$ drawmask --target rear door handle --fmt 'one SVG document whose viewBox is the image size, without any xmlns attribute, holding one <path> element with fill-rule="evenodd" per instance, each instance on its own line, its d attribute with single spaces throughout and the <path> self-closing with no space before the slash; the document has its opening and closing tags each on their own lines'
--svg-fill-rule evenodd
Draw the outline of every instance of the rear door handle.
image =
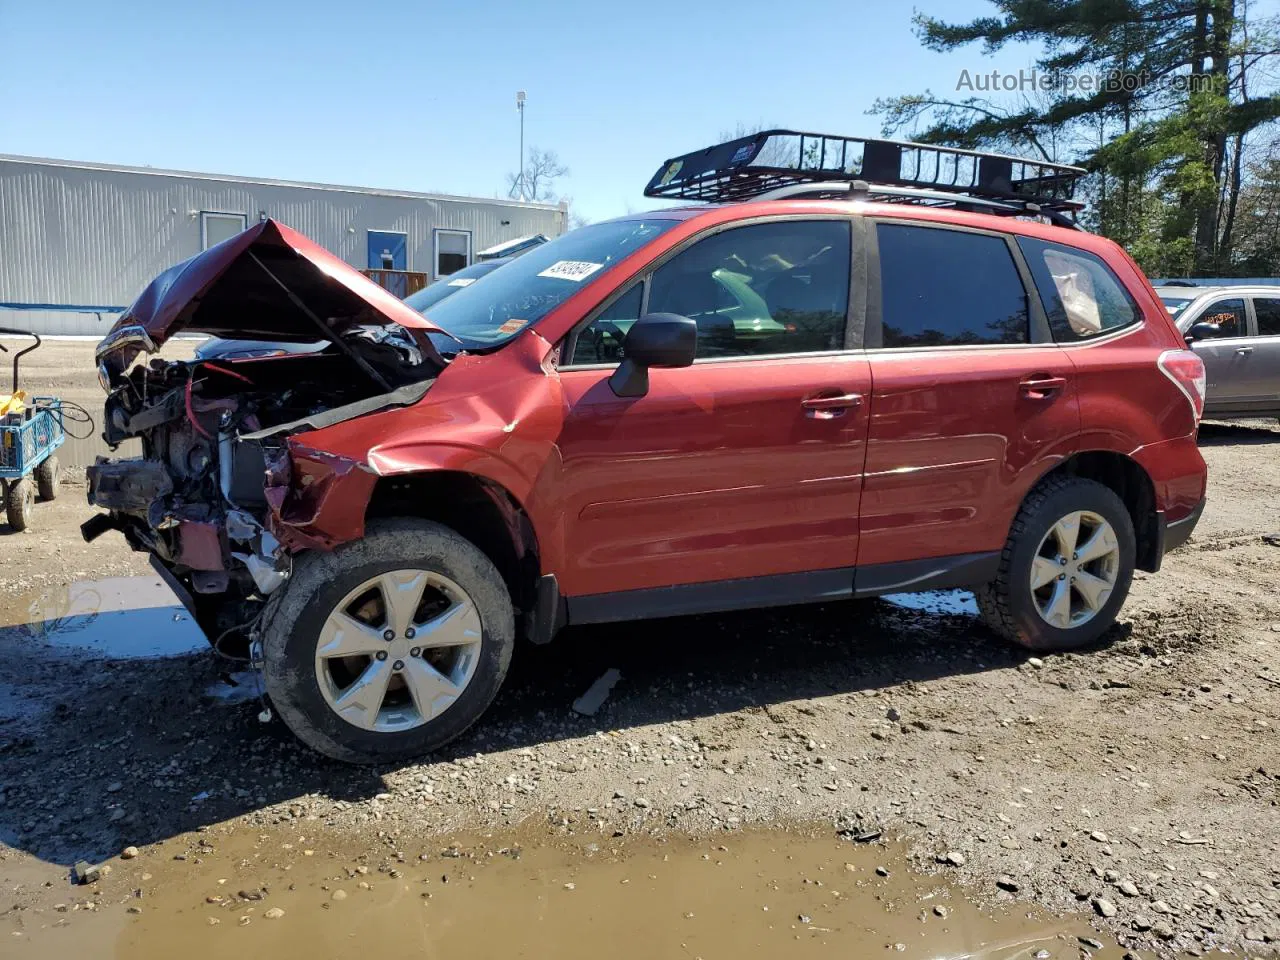
<svg viewBox="0 0 1280 960">
<path fill-rule="evenodd" d="M 1235 353 L 1238 355 L 1248 355 L 1253 353 L 1253 347 L 1249 346 L 1244 346 L 1236 349 Z"/>
<path fill-rule="evenodd" d="M 1067 386 L 1068 382 L 1065 377 L 1045 374 L 1036 374 L 1023 379 L 1019 384 L 1020 390 L 1024 396 L 1030 399 L 1046 399 Z"/>
</svg>

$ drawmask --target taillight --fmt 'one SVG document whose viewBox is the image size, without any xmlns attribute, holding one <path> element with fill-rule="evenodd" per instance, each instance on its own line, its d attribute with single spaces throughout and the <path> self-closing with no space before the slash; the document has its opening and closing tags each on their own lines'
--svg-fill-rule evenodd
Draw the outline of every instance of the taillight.
<svg viewBox="0 0 1280 960">
<path fill-rule="evenodd" d="M 1162 373 L 1175 384 L 1191 403 L 1197 424 L 1204 412 L 1207 381 L 1205 367 L 1200 357 L 1190 350 L 1179 349 L 1166 351 L 1158 357 L 1158 366 Z"/>
</svg>

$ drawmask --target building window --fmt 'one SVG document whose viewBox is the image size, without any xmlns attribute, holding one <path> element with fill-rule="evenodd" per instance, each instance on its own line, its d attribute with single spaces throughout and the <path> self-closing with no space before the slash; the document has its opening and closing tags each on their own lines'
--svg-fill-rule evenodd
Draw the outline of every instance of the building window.
<svg viewBox="0 0 1280 960">
<path fill-rule="evenodd" d="M 436 229 L 434 236 L 435 274 L 437 278 L 447 276 L 470 265 L 471 259 L 471 233 L 467 231 Z"/>
<path fill-rule="evenodd" d="M 367 235 L 367 265 L 369 269 L 404 271 L 408 269 L 407 246 L 407 234 L 397 231 L 368 230 Z"/>
<path fill-rule="evenodd" d="M 239 234 L 247 228 L 247 218 L 245 214 L 214 212 L 202 212 L 200 216 L 201 220 L 201 235 L 202 249 L 208 249 L 213 246 Z"/>
</svg>

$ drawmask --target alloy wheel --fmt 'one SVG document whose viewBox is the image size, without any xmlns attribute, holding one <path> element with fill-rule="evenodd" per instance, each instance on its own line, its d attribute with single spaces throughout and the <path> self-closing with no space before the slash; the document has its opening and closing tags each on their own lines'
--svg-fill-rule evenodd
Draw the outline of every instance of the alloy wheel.
<svg viewBox="0 0 1280 960">
<path fill-rule="evenodd" d="M 335 607 L 323 624 L 317 644 L 315 668 L 320 690 L 329 707 L 345 721 L 362 729 L 378 732 L 397 732 L 416 728 L 439 716 L 457 701 L 474 676 L 482 643 L 482 624 L 475 603 L 459 585 L 447 576 L 428 570 L 404 569 L 379 574 L 349 592 Z"/>
<path fill-rule="evenodd" d="M 1103 609 L 1115 588 L 1121 567 L 1119 540 L 1111 524 L 1098 514 L 1090 511 L 1075 511 L 1059 519 L 1050 529 L 1041 542 L 1031 567 L 1030 584 L 1033 600 L 1041 618 L 1055 628 L 1068 629 L 1080 626 L 1090 621 Z"/>
</svg>

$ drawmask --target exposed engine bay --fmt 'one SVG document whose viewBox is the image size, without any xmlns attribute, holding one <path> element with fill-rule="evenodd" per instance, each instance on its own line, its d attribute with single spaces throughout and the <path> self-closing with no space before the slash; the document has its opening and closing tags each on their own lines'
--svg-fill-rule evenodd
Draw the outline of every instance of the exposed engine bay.
<svg viewBox="0 0 1280 960">
<path fill-rule="evenodd" d="M 140 362 L 117 378 L 105 404 L 104 437 L 112 448 L 134 437 L 141 441 L 142 457 L 102 459 L 88 470 L 89 502 L 108 511 L 84 524 L 86 540 L 113 528 L 122 532 L 134 549 L 150 552 L 170 576 L 196 597 L 192 609 L 210 637 L 253 618 L 267 596 L 284 583 L 289 571 L 288 538 L 280 528 L 296 488 L 286 438 L 389 407 L 413 404 L 427 392 L 441 365 L 421 332 L 383 326 L 354 327 L 323 352 L 246 360 Z M 201 595 L 220 595 L 202 604 Z"/>
</svg>

